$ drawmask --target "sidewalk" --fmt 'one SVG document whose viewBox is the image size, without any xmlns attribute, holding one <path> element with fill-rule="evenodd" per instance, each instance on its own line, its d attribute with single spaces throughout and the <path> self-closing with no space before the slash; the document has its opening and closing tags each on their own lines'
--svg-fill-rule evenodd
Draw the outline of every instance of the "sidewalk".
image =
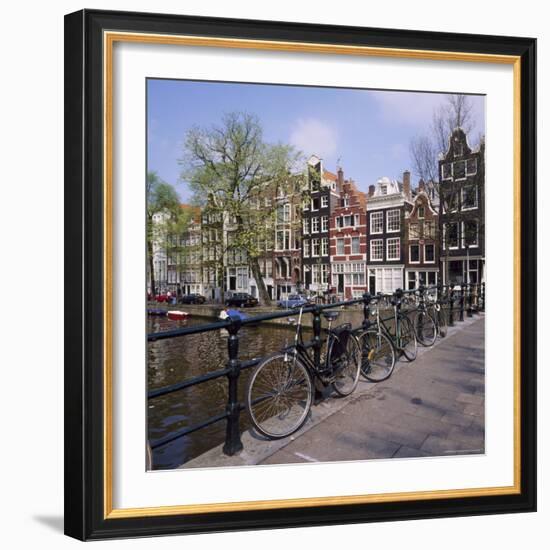
<svg viewBox="0 0 550 550">
<path fill-rule="evenodd" d="M 389 380 L 376 384 L 361 380 L 355 393 L 344 399 L 331 398 L 312 408 L 311 417 L 303 428 L 292 437 L 277 441 L 267 441 L 250 431 L 243 434 L 244 451 L 233 457 L 224 456 L 220 446 L 185 464 L 181 468 L 334 461 L 482 453 L 484 449 L 484 316 L 476 316 L 450 327 L 447 337 L 438 341 L 432 348 L 419 348 L 417 360 L 412 363 L 400 361 Z"/>
</svg>

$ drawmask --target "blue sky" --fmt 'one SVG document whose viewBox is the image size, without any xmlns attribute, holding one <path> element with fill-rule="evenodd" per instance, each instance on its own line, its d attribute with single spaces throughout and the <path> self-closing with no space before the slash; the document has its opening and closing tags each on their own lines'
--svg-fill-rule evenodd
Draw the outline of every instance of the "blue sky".
<svg viewBox="0 0 550 550">
<path fill-rule="evenodd" d="M 313 153 L 323 158 L 325 169 L 335 172 L 338 158 L 346 176 L 354 179 L 362 191 L 382 176 L 400 179 L 404 170 L 413 170 L 409 149 L 410 139 L 428 131 L 434 109 L 445 102 L 445 94 L 413 92 L 248 84 L 148 79 L 148 170 L 156 171 L 161 178 L 175 187 L 183 201 L 188 201 L 190 196 L 186 183 L 181 180 L 178 159 L 182 157 L 183 143 L 187 130 L 196 125 L 208 127 L 219 124 L 224 113 L 239 111 L 257 114 L 263 127 L 265 141 L 291 143 L 307 157 Z M 475 126 L 471 133 L 470 143 L 476 142 L 479 134 L 484 133 L 485 121 L 484 96 L 470 96 L 475 118 Z M 418 179 L 413 175 L 414 185 Z"/>
</svg>

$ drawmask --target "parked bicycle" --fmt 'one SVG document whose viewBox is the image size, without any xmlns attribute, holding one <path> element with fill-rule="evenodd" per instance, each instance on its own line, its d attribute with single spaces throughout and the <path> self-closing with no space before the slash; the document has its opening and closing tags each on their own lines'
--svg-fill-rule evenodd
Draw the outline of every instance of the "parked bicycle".
<svg viewBox="0 0 550 550">
<path fill-rule="evenodd" d="M 376 297 L 366 296 L 370 316 L 374 316 L 375 320 L 366 319 L 363 328 L 359 330 L 358 337 L 362 353 L 361 364 L 361 370 L 366 379 L 373 382 L 380 382 L 390 377 L 394 369 L 397 358 L 402 355 L 408 361 L 413 361 L 417 354 L 417 341 L 415 331 L 411 321 L 401 310 L 403 291 L 399 290 L 393 295 L 385 295 L 378 293 Z M 393 316 L 385 318 L 381 317 L 380 310 L 387 301 L 393 308 Z"/>
<path fill-rule="evenodd" d="M 448 324 L 447 323 L 448 314 L 444 306 L 448 301 L 443 294 L 443 287 L 437 287 L 436 292 L 429 292 L 426 294 L 427 310 L 435 322 L 437 335 L 442 338 L 446 337 Z"/>
<path fill-rule="evenodd" d="M 422 346 L 429 347 L 435 344 L 437 336 L 437 322 L 427 306 L 426 295 L 426 289 L 423 285 L 411 292 L 415 299 L 416 305 L 409 312 L 413 320 L 413 323 L 418 341 Z"/>
<path fill-rule="evenodd" d="M 289 317 L 289 324 L 296 325 L 294 344 L 267 358 L 256 367 L 249 380 L 246 395 L 246 406 L 255 429 L 268 438 L 275 439 L 286 437 L 297 431 L 305 423 L 313 401 L 316 381 L 325 387 L 332 386 L 337 395 L 343 397 L 352 393 L 357 386 L 360 372 L 361 354 L 359 344 L 348 322 L 332 329 L 332 324 L 339 315 L 339 311 L 325 311 L 321 314 L 328 321 L 327 336 L 317 353 L 309 351 L 315 344 L 304 344 L 302 330 L 302 317 L 304 305 L 299 307 L 298 320 Z"/>
</svg>

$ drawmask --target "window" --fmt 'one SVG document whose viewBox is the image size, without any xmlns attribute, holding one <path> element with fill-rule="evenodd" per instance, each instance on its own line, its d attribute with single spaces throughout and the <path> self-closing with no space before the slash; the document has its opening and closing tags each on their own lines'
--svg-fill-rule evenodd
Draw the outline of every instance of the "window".
<svg viewBox="0 0 550 550">
<path fill-rule="evenodd" d="M 424 238 L 431 238 L 431 239 L 435 238 L 435 223 L 431 221 L 425 221 L 424 224 Z"/>
<path fill-rule="evenodd" d="M 276 232 L 276 250 L 290 250 L 290 230 L 286 229 L 284 230 L 280 230 Z"/>
<path fill-rule="evenodd" d="M 454 149 L 455 149 L 454 154 L 455 158 L 457 156 L 462 156 L 464 153 L 464 149 L 463 144 L 456 144 L 455 142 L 455 146 Z"/>
<path fill-rule="evenodd" d="M 319 231 L 319 218 L 317 217 L 312 217 L 311 220 L 311 232 L 314 233 L 318 233 Z"/>
<path fill-rule="evenodd" d="M 464 179 L 466 175 L 466 162 L 464 161 L 458 161 L 453 164 L 453 171 L 454 179 L 456 180 L 460 179 Z"/>
<path fill-rule="evenodd" d="M 462 189 L 462 210 L 474 209 L 478 207 L 477 192 L 477 186 L 474 184 L 470 184 L 468 185 L 464 185 Z"/>
<path fill-rule="evenodd" d="M 400 231 L 400 212 L 399 208 L 394 210 L 389 210 L 387 213 L 387 232 L 396 232 Z"/>
<path fill-rule="evenodd" d="M 471 283 L 478 283 L 478 260 L 469 260 L 468 271 L 468 282 Z"/>
<path fill-rule="evenodd" d="M 387 185 L 381 185 L 380 187 L 380 191 L 382 195 L 387 195 Z"/>
<path fill-rule="evenodd" d="M 448 163 L 446 163 L 441 165 L 441 176 L 442 180 L 448 180 L 452 178 L 452 164 Z"/>
<path fill-rule="evenodd" d="M 329 265 L 327 264 L 322 264 L 321 267 L 321 282 L 324 284 L 328 284 L 329 278 Z"/>
<path fill-rule="evenodd" d="M 387 260 L 400 260 L 400 237 L 387 239 Z"/>
<path fill-rule="evenodd" d="M 471 158 L 473 159 L 468 159 L 466 162 L 466 176 L 476 175 L 477 171 L 477 158 Z"/>
<path fill-rule="evenodd" d="M 305 235 L 309 234 L 309 220 L 308 218 L 304 218 L 303 221 L 303 234 Z"/>
<path fill-rule="evenodd" d="M 321 219 L 321 232 L 326 232 L 329 230 L 328 225 L 328 216 L 322 216 Z"/>
<path fill-rule="evenodd" d="M 425 207 L 423 206 L 419 206 L 418 211 L 418 217 L 419 219 L 423 219 L 425 216 Z"/>
<path fill-rule="evenodd" d="M 458 222 L 451 222 L 444 225 L 444 233 L 443 248 L 456 249 L 458 248 Z"/>
<path fill-rule="evenodd" d="M 328 197 L 327 195 L 323 195 L 321 198 L 321 208 L 325 208 L 328 207 Z"/>
<path fill-rule="evenodd" d="M 419 263 L 420 261 L 420 246 L 417 244 L 413 244 L 415 245 L 410 245 L 409 251 L 410 257 L 410 263 Z"/>
<path fill-rule="evenodd" d="M 347 227 L 354 226 L 354 217 L 350 215 L 344 215 L 346 216 L 342 216 L 342 227 Z"/>
<path fill-rule="evenodd" d="M 337 217 L 336 220 L 336 228 L 341 228 L 342 226 L 342 219 L 341 217 Z"/>
<path fill-rule="evenodd" d="M 309 257 L 310 255 L 310 242 L 308 239 L 304 239 L 302 244 L 303 256 L 305 257 Z"/>
<path fill-rule="evenodd" d="M 370 251 L 371 261 L 383 261 L 383 239 L 375 239 L 370 241 Z"/>
<path fill-rule="evenodd" d="M 378 234 L 383 232 L 383 212 L 372 212 L 370 215 L 370 234 Z"/>
<path fill-rule="evenodd" d="M 329 252 L 328 242 L 328 238 L 323 238 L 321 241 L 321 255 L 324 256 L 328 256 Z"/>
<path fill-rule="evenodd" d="M 456 212 L 458 209 L 458 194 L 457 192 L 454 192 L 446 194 L 445 198 L 446 204 L 444 210 L 446 210 L 450 212 Z"/>
<path fill-rule="evenodd" d="M 424 248 L 424 262 L 427 263 L 434 263 L 435 261 L 435 249 L 434 244 L 426 244 Z"/>
<path fill-rule="evenodd" d="M 358 237 L 352 237 L 352 247 L 351 253 L 354 254 L 359 254 L 360 252 L 360 238 Z"/>
<path fill-rule="evenodd" d="M 437 284 L 437 272 L 432 271 L 428 271 L 430 272 L 427 272 L 427 282 L 428 286 L 432 286 Z"/>
<path fill-rule="evenodd" d="M 411 222 L 409 226 L 409 239 L 411 240 L 418 239 L 420 236 L 419 228 L 419 224 L 414 222 Z"/>
<path fill-rule="evenodd" d="M 347 208 L 349 207 L 349 200 L 348 195 L 344 195 L 341 202 L 342 207 Z"/>
<path fill-rule="evenodd" d="M 312 257 L 318 257 L 320 253 L 320 246 L 319 239 L 315 238 L 316 239 L 312 239 Z"/>
<path fill-rule="evenodd" d="M 345 253 L 344 250 L 344 239 L 342 238 L 338 239 L 336 239 L 336 254 L 338 255 L 342 255 Z"/>
<path fill-rule="evenodd" d="M 462 223 L 463 245 L 467 245 L 469 247 L 478 247 L 478 224 L 477 220 L 468 220 L 463 222 Z"/>
<path fill-rule="evenodd" d="M 311 210 L 313 211 L 315 211 L 319 210 L 320 204 L 320 199 L 318 198 L 314 198 L 311 202 Z"/>
<path fill-rule="evenodd" d="M 359 214 L 355 214 L 354 217 L 354 224 L 356 227 L 360 225 L 360 216 Z"/>
<path fill-rule="evenodd" d="M 306 198 L 304 201 L 303 206 L 303 210 L 305 211 L 309 211 L 310 207 L 310 203 L 309 199 Z"/>
<path fill-rule="evenodd" d="M 290 221 L 291 205 L 287 203 L 287 204 L 284 205 L 283 212 L 283 220 L 284 222 L 288 222 Z"/>
</svg>

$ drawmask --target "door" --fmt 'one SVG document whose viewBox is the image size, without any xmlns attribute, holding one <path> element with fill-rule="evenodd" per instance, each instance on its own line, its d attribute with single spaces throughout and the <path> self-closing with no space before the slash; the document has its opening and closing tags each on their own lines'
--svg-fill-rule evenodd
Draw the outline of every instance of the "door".
<svg viewBox="0 0 550 550">
<path fill-rule="evenodd" d="M 338 293 L 341 294 L 344 292 L 344 274 L 338 274 Z"/>
</svg>

